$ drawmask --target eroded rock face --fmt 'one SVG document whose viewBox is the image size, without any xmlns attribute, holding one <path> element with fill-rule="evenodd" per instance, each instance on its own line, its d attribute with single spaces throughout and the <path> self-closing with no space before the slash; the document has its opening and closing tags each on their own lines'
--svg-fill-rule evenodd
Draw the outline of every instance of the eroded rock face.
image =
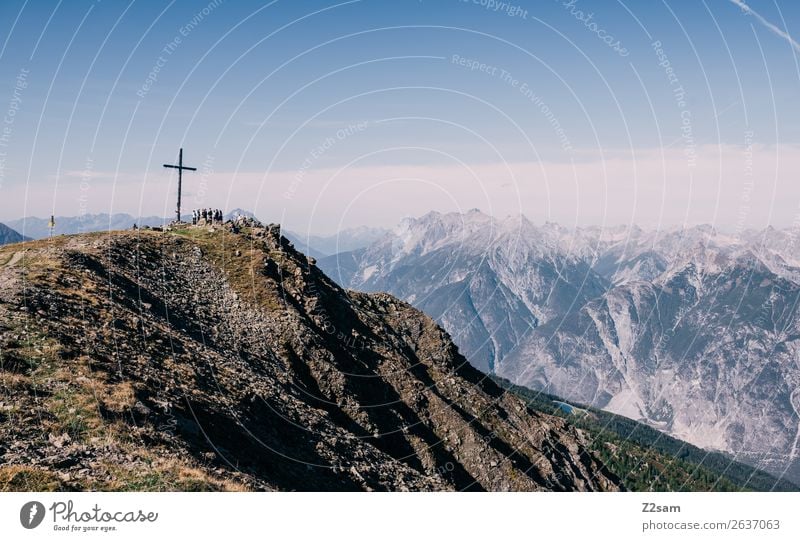
<svg viewBox="0 0 800 541">
<path fill-rule="evenodd" d="M 727 451 L 735 458 L 791 480 L 800 479 L 800 462 L 798 458 L 798 424 L 800 372 L 797 362 L 800 349 L 797 303 L 800 287 L 763 266 L 733 263 L 718 270 L 707 270 L 690 263 L 651 282 L 637 282 L 621 285 L 555 324 L 541 326 L 507 359 L 501 374 L 530 388 L 541 389 L 642 421 L 702 448 Z"/>
<path fill-rule="evenodd" d="M 14 488 L 27 479 L 39 488 L 111 489 L 446 490 L 616 490 L 619 483 L 586 448 L 583 434 L 557 418 L 529 411 L 521 401 L 500 389 L 461 357 L 448 335 L 427 316 L 390 295 L 346 293 L 281 236 L 277 226 L 253 227 L 234 233 L 227 228 L 192 228 L 164 233 L 145 231 L 68 237 L 3 248 L 0 257 L 0 342 L 4 385 L 0 395 L 0 483 Z"/>
<path fill-rule="evenodd" d="M 499 372 L 505 359 L 531 330 L 580 306 L 602 294 L 610 284 L 590 268 L 595 245 L 586 239 L 574 242 L 565 239 L 566 231 L 554 225 L 538 228 L 522 216 L 497 220 L 476 210 L 463 214 L 443 214 L 432 212 L 418 219 L 406 218 L 394 230 L 365 249 L 333 255 L 320 260 L 320 266 L 327 274 L 346 287 L 361 291 L 387 291 L 411 303 L 432 317 L 450 332 L 459 349 L 474 366 L 485 372 Z"/>
<path fill-rule="evenodd" d="M 410 302 L 440 322 L 473 365 L 524 386 L 617 413 L 648 424 L 694 445 L 728 453 L 744 462 L 797 482 L 800 478 L 800 287 L 800 229 L 745 231 L 733 237 L 706 225 L 650 231 L 636 227 L 600 228 L 564 228 L 552 223 L 536 226 L 521 217 L 494 219 L 475 210 L 464 214 L 431 214 L 406 221 L 368 248 L 320 259 L 320 266 L 343 285 L 365 291 L 387 291 Z"/>
</svg>

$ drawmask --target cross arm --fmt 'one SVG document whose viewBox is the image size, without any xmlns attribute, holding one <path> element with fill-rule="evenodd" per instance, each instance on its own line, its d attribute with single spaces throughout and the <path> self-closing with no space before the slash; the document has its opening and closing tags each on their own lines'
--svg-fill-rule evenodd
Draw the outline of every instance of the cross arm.
<svg viewBox="0 0 800 541">
<path fill-rule="evenodd" d="M 163 167 L 170 168 L 180 169 L 185 170 L 196 171 L 197 169 L 193 167 L 181 166 L 165 164 L 163 164 Z"/>
</svg>

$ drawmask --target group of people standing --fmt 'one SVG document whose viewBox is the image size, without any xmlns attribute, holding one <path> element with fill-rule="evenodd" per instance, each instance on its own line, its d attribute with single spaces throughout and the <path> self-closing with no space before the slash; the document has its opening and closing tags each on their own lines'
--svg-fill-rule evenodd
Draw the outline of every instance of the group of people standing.
<svg viewBox="0 0 800 541">
<path fill-rule="evenodd" d="M 221 224 L 223 221 L 223 211 L 218 209 L 204 208 L 205 209 L 193 210 L 192 213 L 192 224 L 195 225 L 202 224 L 200 225 L 217 224 Z"/>
</svg>

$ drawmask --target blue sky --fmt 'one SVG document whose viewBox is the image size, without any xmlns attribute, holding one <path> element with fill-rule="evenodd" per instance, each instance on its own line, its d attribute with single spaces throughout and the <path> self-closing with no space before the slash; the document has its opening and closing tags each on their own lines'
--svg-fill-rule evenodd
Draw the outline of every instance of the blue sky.
<svg viewBox="0 0 800 541">
<path fill-rule="evenodd" d="M 565 223 L 710 222 L 728 227 L 793 224 L 800 200 L 796 184 L 800 127 L 798 49 L 790 36 L 800 35 L 800 6 L 796 1 L 750 1 L 751 14 L 731 0 L 491 2 L 487 0 L 309 1 L 246 2 L 220 1 L 3 1 L 0 5 L 0 113 L 14 113 L 0 145 L 0 221 L 33 215 L 111 212 L 170 215 L 174 205 L 175 176 L 162 168 L 183 145 L 187 160 L 202 170 L 186 177 L 185 205 L 251 208 L 264 218 L 320 233 L 360 224 L 389 226 L 403 216 L 476 207 L 501 215 L 523 212 L 536 221 L 553 220 Z"/>
</svg>

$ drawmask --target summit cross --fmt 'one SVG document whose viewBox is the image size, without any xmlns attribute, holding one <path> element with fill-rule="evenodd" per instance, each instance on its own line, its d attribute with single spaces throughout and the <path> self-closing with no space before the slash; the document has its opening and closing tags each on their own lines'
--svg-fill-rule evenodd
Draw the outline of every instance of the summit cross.
<svg viewBox="0 0 800 541">
<path fill-rule="evenodd" d="M 183 166 L 183 149 L 181 148 L 179 152 L 179 159 L 177 165 L 163 164 L 164 168 L 172 168 L 178 170 L 178 185 L 177 198 L 176 221 L 181 222 L 181 203 L 182 181 L 182 170 L 192 171 L 196 171 L 197 169 L 193 167 Z"/>
</svg>

